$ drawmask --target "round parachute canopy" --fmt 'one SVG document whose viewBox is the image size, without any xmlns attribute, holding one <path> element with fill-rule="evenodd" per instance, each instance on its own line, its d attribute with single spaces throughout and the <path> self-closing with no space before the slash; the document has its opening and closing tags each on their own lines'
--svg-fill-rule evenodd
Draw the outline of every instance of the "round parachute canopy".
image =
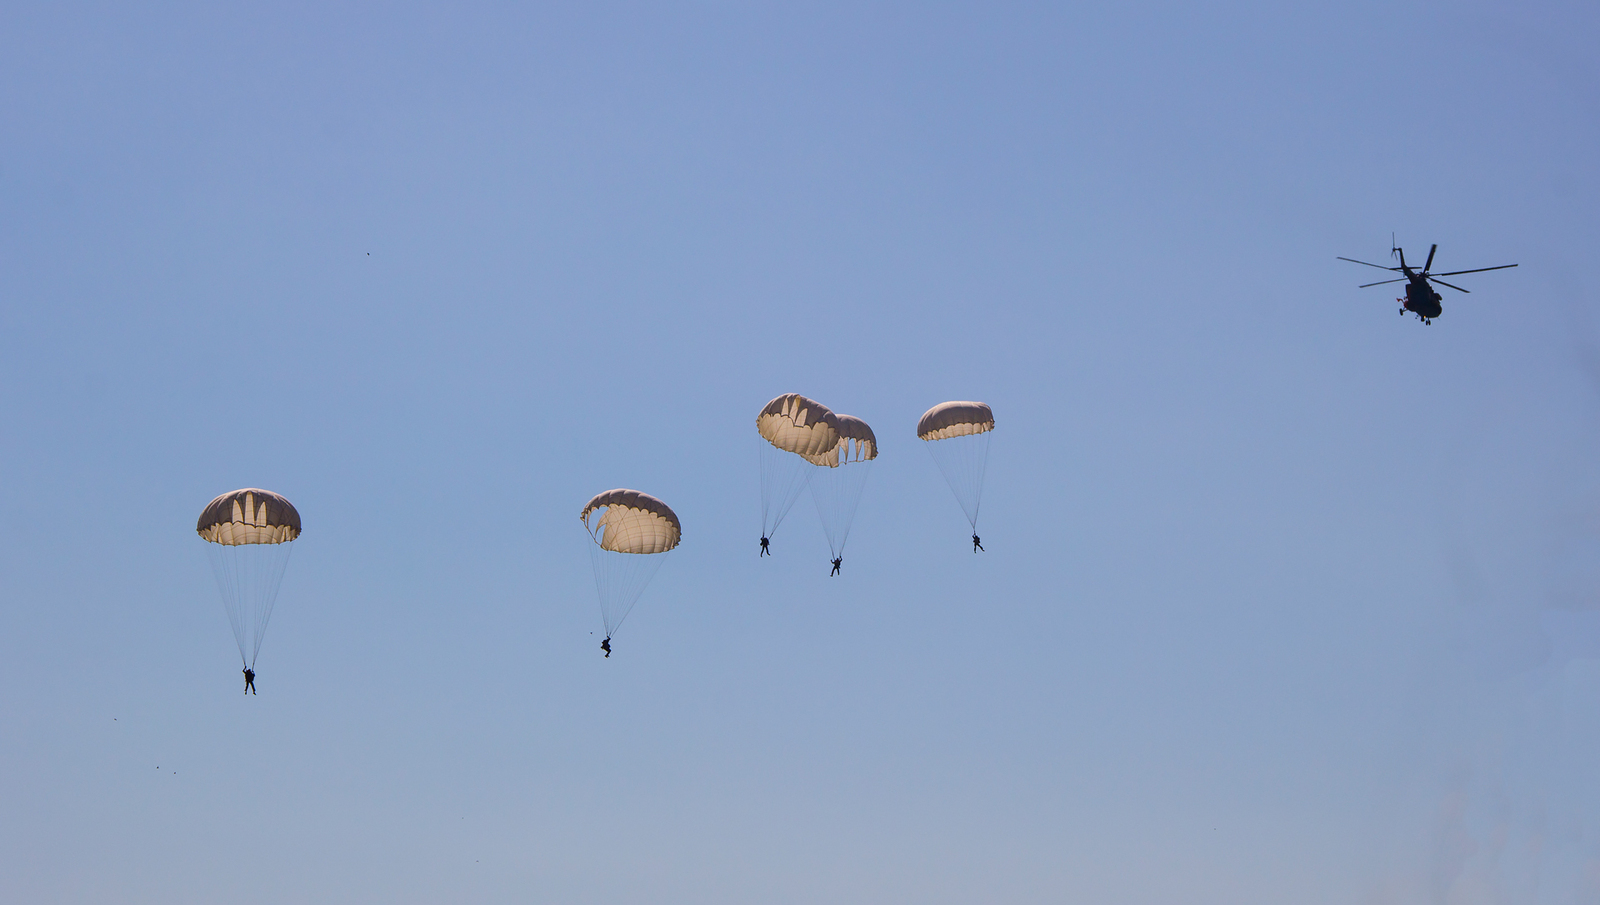
<svg viewBox="0 0 1600 905">
<path fill-rule="evenodd" d="M 770 401 L 758 415 L 757 426 L 761 436 L 779 450 L 796 454 L 815 465 L 832 466 L 838 464 L 834 451 L 839 439 L 838 420 L 834 413 L 824 405 L 801 395 L 792 393 L 782 395 Z"/>
<path fill-rule="evenodd" d="M 580 517 L 595 543 L 589 547 L 607 642 L 618 629 L 667 557 L 663 555 L 677 546 L 681 538 L 681 523 L 670 507 L 655 497 L 635 490 L 615 489 L 597 495 L 583 508 Z"/>
<path fill-rule="evenodd" d="M 597 495 L 582 509 L 580 517 L 596 543 L 603 550 L 620 553 L 639 554 L 663 553 L 676 547 L 681 539 L 681 524 L 673 511 L 662 501 L 648 494 L 629 489 L 613 489 Z M 602 508 L 606 511 L 591 523 L 591 515 Z"/>
<path fill-rule="evenodd" d="M 202 538 L 213 543 L 231 546 L 253 544 L 278 544 L 295 540 L 301 532 L 301 519 L 295 507 L 281 495 L 257 488 L 247 488 L 220 495 L 207 505 L 197 523 L 197 531 Z"/>
<path fill-rule="evenodd" d="M 861 419 L 841 414 L 837 418 L 840 436 L 835 456 L 839 464 L 836 468 L 817 470 L 809 485 L 832 555 L 836 558 L 842 556 L 872 463 L 877 455 L 876 440 L 872 429 Z"/>
<path fill-rule="evenodd" d="M 984 403 L 967 401 L 950 401 L 931 407 L 920 419 L 917 428 L 917 438 L 927 441 L 940 440 L 977 434 L 992 431 L 995 425 L 994 417 L 990 406 Z"/>
<path fill-rule="evenodd" d="M 841 414 L 836 416 L 840 438 L 837 457 L 840 462 L 850 462 L 869 461 L 875 459 L 877 455 L 875 434 L 867 423 L 857 417 Z"/>
<path fill-rule="evenodd" d="M 931 407 L 918 421 L 917 436 L 927 442 L 927 447 L 969 520 L 975 537 L 990 441 L 995 424 L 991 407 L 985 403 L 969 401 L 950 401 Z"/>
<path fill-rule="evenodd" d="M 301 534 L 301 517 L 293 505 L 281 495 L 257 488 L 247 488 L 220 495 L 204 508 L 195 528 L 200 537 L 209 542 L 207 549 L 223 603 L 244 666 L 254 668 L 295 539 Z"/>
</svg>

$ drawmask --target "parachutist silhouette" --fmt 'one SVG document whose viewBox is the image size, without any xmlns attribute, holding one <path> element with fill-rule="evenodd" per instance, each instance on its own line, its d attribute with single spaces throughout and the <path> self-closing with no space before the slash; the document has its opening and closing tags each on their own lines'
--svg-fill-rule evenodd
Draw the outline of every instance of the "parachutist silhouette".
<svg viewBox="0 0 1600 905">
<path fill-rule="evenodd" d="M 984 551 L 984 549 L 981 545 L 980 537 L 975 534 L 972 537 L 974 548 L 974 552 Z"/>
<path fill-rule="evenodd" d="M 609 658 L 611 654 L 610 639 L 609 634 L 602 642 L 600 646 L 605 653 L 605 658 Z"/>
<path fill-rule="evenodd" d="M 832 569 L 830 576 L 839 575 L 842 562 L 842 555 L 841 557 L 837 557 L 831 561 Z"/>
<path fill-rule="evenodd" d="M 254 670 L 248 667 L 242 670 L 245 678 L 245 694 L 255 694 L 254 682 L 255 676 Z"/>
<path fill-rule="evenodd" d="M 769 538 L 766 536 L 762 536 L 760 540 L 760 552 L 759 556 L 770 556 L 769 545 Z"/>
</svg>

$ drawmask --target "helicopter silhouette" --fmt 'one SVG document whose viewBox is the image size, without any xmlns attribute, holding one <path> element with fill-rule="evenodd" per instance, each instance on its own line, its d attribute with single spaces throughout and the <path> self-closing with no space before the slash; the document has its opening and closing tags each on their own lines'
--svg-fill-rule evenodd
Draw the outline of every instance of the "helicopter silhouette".
<svg viewBox="0 0 1600 905">
<path fill-rule="evenodd" d="M 1361 285 L 1358 289 L 1398 282 L 1406 282 L 1405 297 L 1397 300 L 1402 306 L 1399 312 L 1402 316 L 1408 309 L 1425 324 L 1431 325 L 1431 321 L 1442 313 L 1442 298 L 1429 283 L 1437 283 L 1464 293 L 1470 291 L 1443 281 L 1437 277 L 1512 268 L 1519 265 L 1514 264 L 1434 274 L 1429 272 L 1438 246 L 1433 243 L 1423 268 L 1419 271 L 1407 266 L 1402 248 L 1392 242 L 1391 256 L 1398 256 L 1400 267 L 1387 267 L 1340 256 L 1339 260 L 1361 264 L 1393 272 L 1402 272 L 1404 277 Z"/>
</svg>

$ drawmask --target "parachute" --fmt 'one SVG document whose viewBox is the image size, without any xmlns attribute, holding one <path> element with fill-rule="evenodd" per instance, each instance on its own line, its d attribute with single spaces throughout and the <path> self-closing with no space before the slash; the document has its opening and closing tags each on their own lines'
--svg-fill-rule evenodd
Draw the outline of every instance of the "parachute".
<svg viewBox="0 0 1600 905">
<path fill-rule="evenodd" d="M 662 501 L 641 491 L 614 489 L 594 496 L 579 514 L 594 543 L 590 550 L 607 640 L 618 629 L 662 564 L 664 554 L 675 548 L 681 539 L 681 523 L 673 511 Z"/>
<path fill-rule="evenodd" d="M 220 495 L 208 504 L 198 520 L 196 532 L 210 544 L 208 550 L 221 596 L 244 666 L 253 670 L 294 542 L 301 532 L 301 519 L 295 507 L 281 495 L 257 488 L 247 488 Z"/>
<path fill-rule="evenodd" d="M 916 435 L 927 443 L 927 447 L 968 518 L 975 536 L 991 434 L 996 424 L 990 406 L 982 402 L 952 401 L 933 406 L 920 418 Z"/>
<path fill-rule="evenodd" d="M 877 455 L 875 435 L 869 426 L 859 418 L 841 414 L 836 416 L 839 441 L 832 454 L 837 467 L 823 469 L 812 476 L 809 485 L 833 558 L 841 557 L 871 466 Z"/>
<path fill-rule="evenodd" d="M 807 485 L 816 467 L 836 467 L 838 463 L 839 426 L 837 417 L 825 405 L 798 394 L 784 394 L 770 401 L 757 416 L 757 428 L 765 442 L 761 448 L 761 483 L 762 539 L 770 538 Z"/>
</svg>

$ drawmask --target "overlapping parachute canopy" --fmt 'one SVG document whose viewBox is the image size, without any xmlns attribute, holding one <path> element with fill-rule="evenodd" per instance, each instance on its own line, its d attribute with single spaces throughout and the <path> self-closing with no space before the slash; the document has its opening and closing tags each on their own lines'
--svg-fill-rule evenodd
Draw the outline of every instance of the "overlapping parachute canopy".
<svg viewBox="0 0 1600 905">
<path fill-rule="evenodd" d="M 799 394 L 784 394 L 770 401 L 762 410 L 757 419 L 758 433 L 777 449 L 797 455 L 814 465 L 821 466 L 835 464 L 830 457 L 839 440 L 839 428 L 837 416 L 824 405 Z"/>
<path fill-rule="evenodd" d="M 606 636 L 610 638 L 620 626 L 660 567 L 665 554 L 678 546 L 682 533 L 681 522 L 671 508 L 658 498 L 635 490 L 613 489 L 596 495 L 583 508 L 580 517 L 594 542 L 590 549 Z"/>
<path fill-rule="evenodd" d="M 812 476 L 813 467 L 836 467 L 838 463 L 839 424 L 836 415 L 822 404 L 799 394 L 790 393 L 773 398 L 758 414 L 757 423 L 758 432 L 765 442 L 762 446 L 761 468 L 762 538 L 770 538 L 786 516 Z"/>
<path fill-rule="evenodd" d="M 200 537 L 210 542 L 208 547 L 214 572 L 243 663 L 252 669 L 263 641 L 294 540 L 301 534 L 301 517 L 293 505 L 281 495 L 257 488 L 246 488 L 217 496 L 203 511 L 195 527 Z"/>
<path fill-rule="evenodd" d="M 967 516 L 975 535 L 991 434 L 996 424 L 989 404 L 969 401 L 951 401 L 934 406 L 924 413 L 918 423 L 917 436 L 928 443 L 929 450 Z"/>
<path fill-rule="evenodd" d="M 861 419 L 847 415 L 836 415 L 840 440 L 836 450 L 836 460 L 842 463 L 874 460 L 877 455 L 877 445 L 875 435 L 869 425 Z"/>
<path fill-rule="evenodd" d="M 872 429 L 862 419 L 842 414 L 836 416 L 839 440 L 830 457 L 836 467 L 818 470 L 811 478 L 810 489 L 833 556 L 841 557 L 873 461 L 877 455 L 877 442 Z"/>
</svg>

